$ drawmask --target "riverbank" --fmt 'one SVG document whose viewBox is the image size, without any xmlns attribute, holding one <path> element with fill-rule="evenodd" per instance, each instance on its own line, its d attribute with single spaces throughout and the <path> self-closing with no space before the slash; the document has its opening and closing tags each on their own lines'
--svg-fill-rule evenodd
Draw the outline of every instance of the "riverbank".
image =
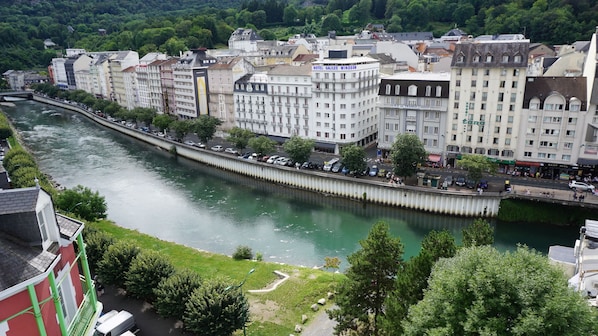
<svg viewBox="0 0 598 336">
<path fill-rule="evenodd" d="M 110 121 L 102 117 L 77 106 L 62 101 L 35 95 L 34 100 L 45 104 L 49 104 L 76 112 L 101 125 L 138 140 L 188 159 L 221 169 L 268 182 L 327 195 L 355 200 L 362 202 L 440 214 L 467 217 L 482 217 L 491 218 L 497 216 L 503 195 L 497 192 L 487 192 L 482 195 L 418 186 L 390 184 L 385 182 L 360 179 L 317 171 L 299 170 L 289 167 L 276 166 L 251 160 L 232 160 L 230 155 L 201 149 L 166 139 Z"/>
</svg>

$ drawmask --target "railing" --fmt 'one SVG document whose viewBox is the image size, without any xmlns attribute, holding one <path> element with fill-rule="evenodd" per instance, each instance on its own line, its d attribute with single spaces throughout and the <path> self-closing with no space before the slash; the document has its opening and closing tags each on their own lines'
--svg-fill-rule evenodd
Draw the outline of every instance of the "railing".
<svg viewBox="0 0 598 336">
<path fill-rule="evenodd" d="M 95 313 L 95 308 L 92 303 L 89 299 L 89 291 L 86 291 L 84 298 L 76 314 L 68 328 L 68 332 L 69 336 L 84 336 L 88 328 Z M 82 282 L 84 286 L 84 282 L 82 281 Z M 96 290 L 92 288 L 91 290 Z"/>
</svg>

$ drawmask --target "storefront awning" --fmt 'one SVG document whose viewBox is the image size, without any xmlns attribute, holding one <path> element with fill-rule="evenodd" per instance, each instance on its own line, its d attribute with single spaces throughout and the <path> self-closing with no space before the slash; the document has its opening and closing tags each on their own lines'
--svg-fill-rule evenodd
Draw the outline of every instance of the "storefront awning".
<svg viewBox="0 0 598 336">
<path fill-rule="evenodd" d="M 437 154 L 430 154 L 428 157 L 428 161 L 433 162 L 440 162 L 441 156 Z"/>
<path fill-rule="evenodd" d="M 518 160 L 514 163 L 518 166 L 538 167 L 541 166 L 541 163 L 537 162 L 521 161 Z"/>
<path fill-rule="evenodd" d="M 594 159 L 578 158 L 577 163 L 578 165 L 583 166 L 594 166 L 598 165 L 598 159 Z"/>
<path fill-rule="evenodd" d="M 336 148 L 336 144 L 334 143 L 328 143 L 320 142 L 316 142 L 314 146 L 314 147 L 324 149 L 333 150 Z"/>
<path fill-rule="evenodd" d="M 488 157 L 488 161 L 489 161 L 493 163 L 501 164 L 506 165 L 513 165 L 517 162 L 514 160 L 503 160 L 495 158 L 492 158 Z"/>
</svg>

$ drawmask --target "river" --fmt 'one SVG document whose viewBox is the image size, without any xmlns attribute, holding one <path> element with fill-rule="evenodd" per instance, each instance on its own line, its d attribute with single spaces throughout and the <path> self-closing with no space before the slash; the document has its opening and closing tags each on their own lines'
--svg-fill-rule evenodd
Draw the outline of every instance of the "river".
<svg viewBox="0 0 598 336">
<path fill-rule="evenodd" d="M 417 255 L 423 235 L 433 229 L 447 229 L 460 241 L 462 228 L 471 223 L 472 219 L 437 215 L 396 208 L 371 205 L 278 186 L 222 171 L 172 155 L 98 125 L 79 115 L 66 110 L 29 101 L 16 101 L 14 107 L 5 106 L 1 107 L 19 131 L 25 144 L 37 158 L 41 169 L 64 187 L 70 188 L 79 185 L 88 187 L 105 197 L 108 207 L 108 218 L 120 226 L 136 230 L 166 240 L 203 250 L 231 255 L 239 245 L 246 245 L 263 255 L 264 260 L 312 267 L 323 264 L 325 256 L 341 258 L 341 270 L 347 267 L 346 256 L 360 248 L 359 241 L 366 238 L 371 226 L 379 220 L 389 224 L 392 234 L 400 237 L 405 247 L 405 258 Z M 495 246 L 501 250 L 514 249 L 519 242 L 547 254 L 550 244 L 571 245 L 578 236 L 577 229 L 564 227 L 530 224 L 504 223 L 492 221 L 495 231 Z"/>
</svg>

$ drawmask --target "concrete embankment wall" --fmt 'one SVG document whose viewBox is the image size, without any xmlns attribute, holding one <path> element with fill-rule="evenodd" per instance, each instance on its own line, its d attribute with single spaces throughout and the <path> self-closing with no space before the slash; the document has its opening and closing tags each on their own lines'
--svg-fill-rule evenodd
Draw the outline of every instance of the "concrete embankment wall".
<svg viewBox="0 0 598 336">
<path fill-rule="evenodd" d="M 473 217 L 497 217 L 502 196 L 496 193 L 485 193 L 481 195 L 470 192 L 464 193 L 427 188 L 391 184 L 382 182 L 360 179 L 316 171 L 294 169 L 296 168 L 276 166 L 270 164 L 248 160 L 234 159 L 228 154 L 204 150 L 162 138 L 115 123 L 73 105 L 60 101 L 34 95 L 34 100 L 43 103 L 57 106 L 77 112 L 100 124 L 147 143 L 168 151 L 174 147 L 178 155 L 192 160 L 237 173 L 278 184 L 325 194 L 357 200 L 436 213 Z"/>
</svg>

